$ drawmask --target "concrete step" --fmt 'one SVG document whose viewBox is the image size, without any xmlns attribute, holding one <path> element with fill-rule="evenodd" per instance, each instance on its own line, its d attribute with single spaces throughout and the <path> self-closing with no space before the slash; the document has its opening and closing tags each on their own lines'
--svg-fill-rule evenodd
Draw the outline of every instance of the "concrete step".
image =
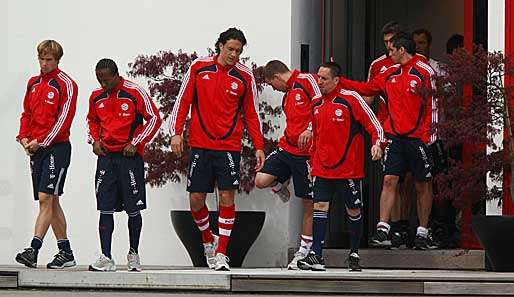
<svg viewBox="0 0 514 297">
<path fill-rule="evenodd" d="M 436 296 L 441 295 L 446 296 L 450 295 L 469 296 L 512 296 L 514 292 L 514 273 L 497 273 L 469 271 L 435 270 L 387 270 L 365 269 L 361 272 L 350 272 L 345 269 L 329 269 L 325 272 L 293 271 L 279 273 L 275 272 L 264 272 L 254 271 L 243 274 L 233 273 L 232 278 L 232 292 L 264 292 L 313 293 L 374 294 L 387 295 L 385 294 L 429 295 Z"/>
<path fill-rule="evenodd" d="M 0 271 L 0 288 L 14 288 L 18 287 L 18 273 L 14 271 L 7 271 L 3 270 L 5 271 Z"/>
<path fill-rule="evenodd" d="M 302 293 L 315 293 L 370 294 L 392 294 L 444 296 L 452 295 L 469 296 L 508 296 L 514 294 L 514 273 L 499 273 L 479 271 L 437 270 L 421 270 L 365 269 L 361 272 L 350 272 L 346 269 L 330 268 L 323 272 L 301 271 L 291 271 L 279 268 L 270 268 L 234 269 L 229 272 L 217 272 L 206 269 L 183 268 L 179 269 L 172 268 L 152 270 L 147 268 L 141 273 L 124 271 L 110 272 L 87 272 L 85 267 L 78 267 L 68 270 L 28 269 L 21 267 L 17 269 L 4 269 L 0 266 L 0 271 L 6 271 L 4 276 L 12 276 L 17 273 L 17 288 L 59 288 L 75 290 L 85 289 L 154 290 L 189 291 L 213 291 L 259 293 L 281 293 L 285 294 Z"/>
<path fill-rule="evenodd" d="M 439 269 L 450 270 L 454 269 L 459 270 L 479 270 L 484 269 L 484 260 L 485 254 L 483 250 L 464 250 L 460 249 L 438 250 L 417 250 L 405 249 L 397 250 L 375 249 L 363 249 L 358 251 L 361 258 L 361 265 L 366 268 L 399 269 Z M 346 259 L 349 253 L 349 249 L 324 249 L 323 254 L 327 267 L 332 267 L 336 268 L 347 267 Z M 289 259 L 293 259 L 294 249 L 289 249 Z"/>
</svg>

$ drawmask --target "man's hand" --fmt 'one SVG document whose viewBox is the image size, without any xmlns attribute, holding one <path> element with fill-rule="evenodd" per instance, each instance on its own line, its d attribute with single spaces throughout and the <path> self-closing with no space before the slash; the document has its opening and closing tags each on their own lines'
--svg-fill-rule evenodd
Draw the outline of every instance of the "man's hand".
<svg viewBox="0 0 514 297">
<path fill-rule="evenodd" d="M 306 130 L 300 134 L 298 141 L 298 145 L 301 150 L 303 150 L 307 148 L 307 146 L 312 138 L 312 131 L 311 131 L 307 129 L 308 130 Z"/>
<path fill-rule="evenodd" d="M 37 141 L 37 139 L 34 139 L 27 143 L 25 147 L 26 151 L 32 155 L 38 150 L 40 146 Z"/>
<path fill-rule="evenodd" d="M 99 141 L 95 141 L 93 145 L 93 152 L 98 156 L 105 156 L 107 151 L 105 149 L 101 140 L 97 140 Z"/>
<path fill-rule="evenodd" d="M 255 157 L 256 155 L 256 164 L 255 169 L 256 171 L 260 171 L 264 164 L 265 159 L 265 155 L 263 150 L 256 150 Z"/>
<path fill-rule="evenodd" d="M 126 145 L 123 151 L 123 156 L 129 157 L 133 157 L 136 154 L 137 150 L 136 146 L 134 146 L 134 145 L 130 143 Z"/>
<path fill-rule="evenodd" d="M 183 140 L 181 135 L 173 135 L 171 139 L 171 150 L 180 158 L 183 151 Z"/>
<path fill-rule="evenodd" d="M 381 148 L 377 145 L 373 145 L 371 148 L 371 152 L 372 160 L 374 161 L 379 160 L 382 156 L 383 153 Z"/>
<path fill-rule="evenodd" d="M 26 138 L 24 138 L 20 140 L 20 144 L 23 148 L 27 156 L 31 156 L 34 154 L 30 152 L 29 153 L 28 146 L 28 139 Z"/>
</svg>

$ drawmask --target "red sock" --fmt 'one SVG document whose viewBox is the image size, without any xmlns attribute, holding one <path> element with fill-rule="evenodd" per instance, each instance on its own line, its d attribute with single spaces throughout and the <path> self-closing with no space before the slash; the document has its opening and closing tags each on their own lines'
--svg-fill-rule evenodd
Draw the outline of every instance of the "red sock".
<svg viewBox="0 0 514 297">
<path fill-rule="evenodd" d="M 228 243 L 233 226 L 235 218 L 235 204 L 228 207 L 220 206 L 219 219 L 218 217 L 219 237 L 219 241 L 216 253 L 221 253 L 226 255 L 226 251 Z"/>
<path fill-rule="evenodd" d="M 204 205 L 199 211 L 195 211 L 191 210 L 192 216 L 195 222 L 201 233 L 203 243 L 210 243 L 214 240 L 210 229 L 209 222 L 209 214 L 208 209 L 206 205 Z"/>
</svg>

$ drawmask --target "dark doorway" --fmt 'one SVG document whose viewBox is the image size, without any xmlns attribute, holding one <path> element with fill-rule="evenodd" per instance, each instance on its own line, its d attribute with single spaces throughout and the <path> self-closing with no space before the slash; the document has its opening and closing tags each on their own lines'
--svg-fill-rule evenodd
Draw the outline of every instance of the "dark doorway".
<svg viewBox="0 0 514 297">
<path fill-rule="evenodd" d="M 424 28 L 432 32 L 433 40 L 431 57 L 442 62 L 446 61 L 446 40 L 455 33 L 464 34 L 464 0 L 447 1 L 443 0 L 421 1 L 395 0 L 386 1 L 376 0 L 323 0 L 323 18 L 322 22 L 324 30 L 323 51 L 322 56 L 325 61 L 332 60 L 339 63 L 343 69 L 343 74 L 349 78 L 362 81 L 366 80 L 369 66 L 373 60 L 383 54 L 385 50 L 380 32 L 383 25 L 390 20 L 396 20 L 407 30 L 411 31 L 418 28 Z M 363 185 L 363 194 L 365 226 L 362 247 L 367 246 L 369 235 L 374 231 L 378 216 L 379 208 L 379 202 L 382 180 L 381 174 L 382 168 L 378 162 L 372 162 L 366 153 L 366 175 Z M 345 231 L 345 215 L 344 204 L 339 199 L 334 199 L 331 204 L 328 231 L 324 245 L 329 248 L 348 248 L 348 237 Z M 474 0 L 474 37 L 486 47 L 487 33 L 487 0 Z M 366 150 L 369 151 L 369 138 Z"/>
</svg>

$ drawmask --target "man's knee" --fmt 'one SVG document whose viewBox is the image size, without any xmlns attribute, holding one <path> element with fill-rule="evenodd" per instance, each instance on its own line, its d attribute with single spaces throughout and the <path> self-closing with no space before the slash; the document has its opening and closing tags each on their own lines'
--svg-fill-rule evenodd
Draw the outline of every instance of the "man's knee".
<svg viewBox="0 0 514 297">
<path fill-rule="evenodd" d="M 273 176 L 265 173 L 258 172 L 256 175 L 255 180 L 255 186 L 260 189 L 262 189 L 270 186 L 276 179 L 277 178 Z"/>
<path fill-rule="evenodd" d="M 313 207 L 314 211 L 321 211 L 328 212 L 329 208 L 329 202 L 315 202 Z"/>
<path fill-rule="evenodd" d="M 351 217 L 359 217 L 361 214 L 361 208 L 357 208 L 353 209 L 349 208 L 346 208 L 346 210 L 347 214 Z"/>
<path fill-rule="evenodd" d="M 420 181 L 416 182 L 416 188 L 418 193 L 426 195 L 432 192 L 432 182 L 430 181 Z"/>
<path fill-rule="evenodd" d="M 230 206 L 234 204 L 235 192 L 235 190 L 222 190 L 224 191 L 219 191 L 219 202 L 221 206 Z"/>
<path fill-rule="evenodd" d="M 53 209 L 53 205 L 58 197 L 54 195 L 42 192 L 39 192 L 38 195 L 39 203 L 41 207 L 52 207 Z"/>
<path fill-rule="evenodd" d="M 189 198 L 190 202 L 190 206 L 192 210 L 197 211 L 203 207 L 205 205 L 206 193 L 191 192 Z"/>
<path fill-rule="evenodd" d="M 390 191 L 396 191 L 397 189 L 398 182 L 399 178 L 398 176 L 389 175 L 385 175 L 387 176 L 384 176 L 383 185 L 383 189 Z"/>
</svg>

